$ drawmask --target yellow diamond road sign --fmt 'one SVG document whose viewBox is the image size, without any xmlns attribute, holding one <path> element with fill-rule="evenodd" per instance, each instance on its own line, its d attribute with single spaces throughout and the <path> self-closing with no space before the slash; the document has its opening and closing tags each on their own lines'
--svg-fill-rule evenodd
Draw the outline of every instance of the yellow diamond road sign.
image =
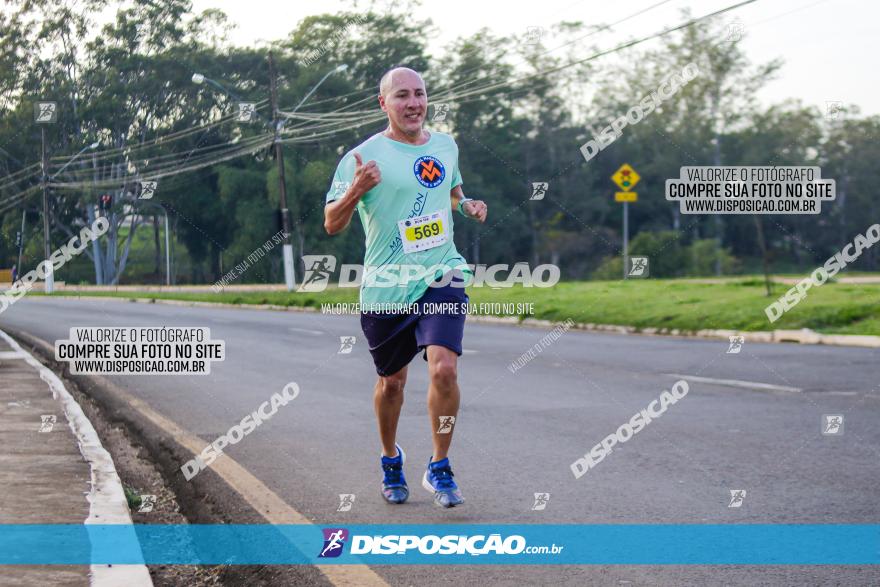
<svg viewBox="0 0 880 587">
<path fill-rule="evenodd" d="M 624 191 L 629 191 L 639 182 L 640 177 L 632 167 L 628 164 L 623 164 L 611 177 L 612 181 L 619 186 L 620 189 Z"/>
</svg>

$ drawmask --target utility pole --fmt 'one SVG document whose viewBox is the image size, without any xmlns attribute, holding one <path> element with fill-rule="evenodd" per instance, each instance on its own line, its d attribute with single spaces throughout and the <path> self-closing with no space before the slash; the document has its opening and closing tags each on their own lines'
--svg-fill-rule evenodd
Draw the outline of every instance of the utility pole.
<svg viewBox="0 0 880 587">
<path fill-rule="evenodd" d="M 166 209 L 165 211 L 163 205 L 163 209 L 165 212 L 165 245 L 166 267 L 166 285 L 171 286 L 171 273 L 170 250 L 169 222 L 168 213 Z"/>
<path fill-rule="evenodd" d="M 22 274 L 22 264 L 23 246 L 26 223 L 26 210 L 27 212 L 26 202 L 22 202 L 22 218 L 21 229 L 16 244 L 18 248 L 18 254 L 16 266 L 18 273 Z M 0 153 L 3 153 L 7 157 L 18 164 L 20 168 L 25 168 L 25 164 L 9 153 L 0 146 Z"/>
<path fill-rule="evenodd" d="M 279 181 L 280 211 L 282 219 L 282 227 L 284 235 L 283 257 L 285 281 L 288 291 L 293 291 L 295 284 L 295 274 L 288 207 L 287 202 L 283 147 L 279 139 L 280 123 L 278 115 L 277 84 L 277 78 L 272 51 L 268 57 L 269 61 L 272 119 L 276 160 L 278 167 Z"/>
<path fill-rule="evenodd" d="M 765 286 L 768 298 L 772 296 L 772 286 L 769 271 L 769 265 L 767 249 L 761 218 L 757 213 L 753 218 L 755 222 L 759 245 L 762 253 L 763 266 L 765 281 Z"/>
<path fill-rule="evenodd" d="M 18 260 L 16 266 L 18 274 L 21 274 L 22 266 L 22 258 L 24 237 L 25 231 L 26 211 L 26 207 L 25 203 L 22 203 L 22 219 L 21 230 L 19 234 L 18 241 Z"/>
<path fill-rule="evenodd" d="M 49 211 L 48 194 L 48 162 L 46 146 L 45 126 L 41 126 L 41 178 L 43 197 L 43 220 L 44 242 L 44 257 L 43 266 L 45 269 L 45 293 L 53 293 L 54 289 L 54 278 L 52 265 L 49 261 L 51 256 Z"/>
</svg>

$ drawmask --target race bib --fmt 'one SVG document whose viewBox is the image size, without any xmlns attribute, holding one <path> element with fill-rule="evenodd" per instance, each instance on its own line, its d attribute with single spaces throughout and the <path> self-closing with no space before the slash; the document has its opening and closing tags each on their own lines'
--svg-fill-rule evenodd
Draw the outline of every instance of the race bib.
<svg viewBox="0 0 880 587">
<path fill-rule="evenodd" d="M 405 254 L 427 250 L 441 245 L 447 242 L 448 236 L 445 211 L 439 210 L 430 214 L 402 220 L 398 222 L 399 231 L 403 246 L 403 250 Z"/>
</svg>

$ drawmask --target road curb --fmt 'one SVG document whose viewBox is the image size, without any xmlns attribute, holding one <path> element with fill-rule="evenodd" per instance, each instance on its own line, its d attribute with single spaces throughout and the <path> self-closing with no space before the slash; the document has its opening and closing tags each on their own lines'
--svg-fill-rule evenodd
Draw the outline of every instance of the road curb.
<svg viewBox="0 0 880 587">
<path fill-rule="evenodd" d="M 145 402 L 100 375 L 74 375 L 70 378 L 80 386 L 85 379 L 91 382 L 90 393 L 108 412 L 121 411 L 125 414 L 122 424 L 135 434 L 149 451 L 155 453 L 159 451 L 175 460 L 174 473 L 179 475 L 179 463 L 198 454 L 206 444 L 204 440 L 182 428 L 152 408 Z M 225 489 L 241 497 L 243 506 L 250 508 L 257 519 L 231 522 L 225 519 L 199 519 L 188 522 L 213 524 L 240 523 L 254 524 L 267 523 L 276 525 L 303 524 L 318 526 L 318 522 L 309 518 L 288 504 L 224 452 L 213 464 L 210 471 L 205 471 L 195 483 L 206 483 L 206 477 L 215 476 Z M 388 587 L 388 583 L 367 564 L 349 564 L 345 565 L 308 565 L 333 586 Z M 55 349 L 48 341 L 19 329 L 9 328 L 10 332 L 28 345 L 33 345 L 44 358 L 52 357 Z M 312 576 L 300 576 L 286 581 L 285 585 L 322 584 Z M 146 587 L 136 583 L 115 582 L 103 584 L 99 587 L 115 587 L 119 585 Z M 205 502 L 206 486 L 202 487 L 193 499 Z M 246 580 L 230 583 L 236 585 L 250 585 Z M 230 479 L 230 473 L 235 473 L 238 479 Z M 234 510 L 239 513 L 242 509 L 235 504 Z M 291 569 L 304 568 L 294 564 Z M 180 493 L 174 489 L 180 501 Z M 180 448 L 171 448 L 170 444 Z"/>
<path fill-rule="evenodd" d="M 727 339 L 731 336 L 743 336 L 745 341 L 771 343 L 791 343 L 872 348 L 880 348 L 880 336 L 862 335 L 822 334 L 809 329 L 761 331 L 743 331 L 724 329 L 704 329 L 696 331 L 651 327 L 641 328 L 630 326 L 588 323 L 575 323 L 571 328 L 581 330 L 617 334 L 660 336 L 669 336 L 683 338 L 710 339 Z M 127 298 L 100 296 L 74 296 L 78 299 L 171 305 L 189 307 L 204 307 L 318 313 L 319 309 L 302 306 L 284 306 L 272 304 L 237 304 L 217 302 L 154 299 L 156 298 Z M 484 316 L 469 315 L 467 320 L 481 323 L 542 328 L 553 327 L 563 322 L 530 318 Z"/>
<path fill-rule="evenodd" d="M 83 524 L 133 524 L 121 481 L 116 471 L 111 455 L 103 446 L 93 426 L 78 403 L 53 371 L 41 363 L 4 331 L 0 329 L 0 336 L 15 352 L 20 354 L 26 363 L 38 371 L 41 379 L 47 384 L 53 395 L 62 405 L 63 410 L 77 440 L 79 450 L 84 460 L 89 464 L 91 475 L 91 488 L 87 498 L 89 504 L 89 515 Z M 112 587 L 122 584 L 135 587 L 152 587 L 153 583 L 147 568 L 144 564 L 119 565 L 91 564 L 90 569 L 90 585 L 94 587 Z"/>
</svg>

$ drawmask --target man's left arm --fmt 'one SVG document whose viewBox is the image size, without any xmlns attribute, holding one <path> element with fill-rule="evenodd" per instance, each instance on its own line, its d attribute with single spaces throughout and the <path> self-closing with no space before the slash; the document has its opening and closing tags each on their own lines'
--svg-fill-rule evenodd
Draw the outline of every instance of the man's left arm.
<svg viewBox="0 0 880 587">
<path fill-rule="evenodd" d="M 460 210 L 466 216 L 477 220 L 483 224 L 486 219 L 488 210 L 485 202 L 481 200 L 465 200 Z M 451 190 L 450 194 L 451 202 L 451 206 L 453 210 L 459 210 L 459 204 L 465 197 L 460 184 Z"/>
</svg>

